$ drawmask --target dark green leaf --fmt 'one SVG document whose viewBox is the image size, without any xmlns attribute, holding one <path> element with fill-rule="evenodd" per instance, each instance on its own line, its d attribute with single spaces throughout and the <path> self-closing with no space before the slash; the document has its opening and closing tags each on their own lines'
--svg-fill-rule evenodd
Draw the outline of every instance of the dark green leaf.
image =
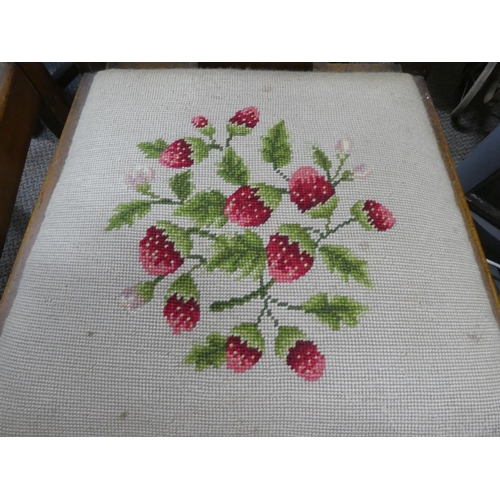
<svg viewBox="0 0 500 500">
<path fill-rule="evenodd" d="M 183 274 L 176 279 L 171 285 L 168 290 L 166 295 L 167 301 L 172 295 L 176 294 L 180 297 L 182 297 L 185 301 L 194 298 L 195 300 L 199 300 L 199 292 L 197 288 L 196 284 L 190 274 Z"/>
<path fill-rule="evenodd" d="M 136 284 L 136 289 L 137 293 L 141 299 L 147 302 L 151 301 L 154 295 L 154 291 L 157 283 L 155 279 L 155 281 L 149 281 Z"/>
<path fill-rule="evenodd" d="M 357 326 L 360 315 L 368 310 L 368 307 L 348 297 L 342 296 L 334 296 L 329 299 L 326 293 L 320 293 L 313 296 L 307 301 L 300 306 L 306 313 L 313 314 L 323 323 L 327 325 L 334 330 L 339 330 L 342 322 L 347 326 L 352 327 Z"/>
<path fill-rule="evenodd" d="M 249 169 L 244 164 L 243 159 L 237 155 L 233 148 L 228 147 L 225 152 L 221 162 L 217 164 L 219 168 L 218 167 L 217 174 L 229 183 L 242 186 L 248 184 L 250 177 Z"/>
<path fill-rule="evenodd" d="M 263 160 L 274 165 L 275 168 L 280 168 L 289 164 L 292 158 L 292 153 L 288 134 L 283 120 L 269 130 L 267 136 L 262 137 L 262 147 L 261 151 Z"/>
<path fill-rule="evenodd" d="M 145 216 L 151 210 L 151 201 L 145 200 L 134 200 L 134 201 L 119 204 L 114 210 L 115 214 L 111 217 L 105 230 L 108 231 L 121 228 L 125 225 L 132 226 L 136 220 Z"/>
<path fill-rule="evenodd" d="M 372 286 L 367 270 L 367 262 L 354 256 L 349 249 L 342 246 L 325 245 L 318 249 L 328 269 L 333 273 L 337 272 L 344 281 L 348 282 L 350 276 L 360 283 L 368 287 Z"/>
<path fill-rule="evenodd" d="M 214 245 L 215 253 L 210 259 L 207 265 L 207 270 L 212 271 L 219 269 L 231 274 L 239 272 L 239 279 L 250 276 L 256 279 L 262 278 L 265 269 L 267 256 L 262 239 L 255 233 L 249 230 L 245 230 L 244 234 L 238 234 L 232 237 L 224 235 L 219 236 Z"/>
<path fill-rule="evenodd" d="M 138 144 L 137 147 L 145 154 L 147 158 L 158 159 L 161 155 L 168 147 L 167 143 L 161 139 L 158 139 L 154 142 L 143 142 Z"/>
<path fill-rule="evenodd" d="M 332 163 L 327 156 L 322 150 L 315 146 L 313 146 L 313 157 L 314 163 L 322 168 L 326 171 L 329 171 L 332 167 Z"/>
<path fill-rule="evenodd" d="M 161 220 L 156 222 L 156 227 L 165 229 L 165 233 L 168 235 L 168 239 L 172 240 L 174 243 L 175 249 L 181 253 L 185 257 L 189 255 L 192 249 L 193 244 L 190 237 L 188 232 L 184 229 L 168 221 Z"/>
<path fill-rule="evenodd" d="M 370 231 L 374 229 L 374 228 L 370 223 L 367 212 L 366 213 L 363 209 L 365 202 L 361 200 L 353 205 L 350 210 L 352 215 L 355 219 L 365 230 Z"/>
<path fill-rule="evenodd" d="M 289 349 L 294 346 L 297 340 L 306 338 L 302 331 L 295 327 L 283 326 L 278 328 L 278 335 L 275 340 L 275 351 L 276 355 L 284 359 L 288 354 Z"/>
<path fill-rule="evenodd" d="M 226 350 L 227 338 L 216 333 L 212 333 L 206 337 L 205 344 L 201 344 L 195 343 L 191 350 L 185 358 L 183 363 L 195 365 L 197 371 L 209 368 L 220 368 L 226 361 Z"/>
<path fill-rule="evenodd" d="M 175 210 L 174 215 L 179 216 L 187 217 L 193 220 L 197 227 L 214 225 L 217 227 L 223 227 L 227 222 L 227 218 L 224 214 L 224 210 L 226 198 L 220 191 L 214 190 L 199 193 L 188 200 L 182 205 Z"/>
<path fill-rule="evenodd" d="M 192 176 L 192 171 L 188 170 L 190 171 L 183 172 L 176 175 L 169 180 L 169 185 L 175 195 L 182 201 L 186 200 L 191 194 L 194 188 L 194 184 L 191 182 Z"/>
<path fill-rule="evenodd" d="M 264 353 L 265 347 L 265 342 L 261 332 L 255 324 L 249 323 L 243 323 L 232 328 L 231 333 L 234 336 L 240 337 L 243 341 L 247 341 L 247 346 L 251 348 L 255 348 Z"/>
</svg>

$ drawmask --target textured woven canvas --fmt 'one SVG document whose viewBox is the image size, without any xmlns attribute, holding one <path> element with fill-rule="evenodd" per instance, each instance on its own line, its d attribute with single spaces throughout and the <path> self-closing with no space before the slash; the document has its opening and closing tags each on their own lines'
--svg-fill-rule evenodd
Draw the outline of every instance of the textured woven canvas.
<svg viewBox="0 0 500 500">
<path fill-rule="evenodd" d="M 500 333 L 418 88 L 410 76 L 399 74 L 319 74 L 216 70 L 111 70 L 99 73 L 92 84 L 60 178 L 51 199 L 39 234 L 26 264 L 19 290 L 0 337 L 0 434 L 5 435 L 331 435 L 498 435 L 500 431 Z"/>
</svg>

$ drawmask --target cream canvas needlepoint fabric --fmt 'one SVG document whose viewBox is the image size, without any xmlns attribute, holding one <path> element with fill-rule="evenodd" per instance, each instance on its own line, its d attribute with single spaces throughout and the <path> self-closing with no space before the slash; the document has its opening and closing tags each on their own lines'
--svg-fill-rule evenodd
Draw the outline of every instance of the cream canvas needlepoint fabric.
<svg viewBox="0 0 500 500">
<path fill-rule="evenodd" d="M 108 70 L 95 76 L 62 171 L 0 337 L 0 434 L 7 435 L 174 435 L 306 436 L 500 435 L 500 332 L 422 99 L 411 76 L 391 73 L 347 74 L 202 70 Z"/>
</svg>

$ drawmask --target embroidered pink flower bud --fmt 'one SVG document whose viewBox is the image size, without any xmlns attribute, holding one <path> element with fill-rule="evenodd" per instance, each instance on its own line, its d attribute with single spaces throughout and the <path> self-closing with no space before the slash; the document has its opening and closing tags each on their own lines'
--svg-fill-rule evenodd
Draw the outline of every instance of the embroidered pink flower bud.
<svg viewBox="0 0 500 500">
<path fill-rule="evenodd" d="M 337 143 L 335 148 L 337 152 L 338 152 L 342 154 L 349 154 L 352 146 L 352 139 L 348 138 L 341 138 Z"/>
<path fill-rule="evenodd" d="M 146 166 L 136 166 L 135 168 L 127 172 L 126 177 L 126 183 L 131 189 L 136 190 L 139 185 L 150 184 L 154 180 L 155 176 L 154 170 L 150 167 Z"/>
<path fill-rule="evenodd" d="M 369 177 L 372 173 L 372 170 L 368 169 L 364 164 L 360 164 L 353 169 L 354 177 L 357 179 L 361 179 Z"/>
</svg>

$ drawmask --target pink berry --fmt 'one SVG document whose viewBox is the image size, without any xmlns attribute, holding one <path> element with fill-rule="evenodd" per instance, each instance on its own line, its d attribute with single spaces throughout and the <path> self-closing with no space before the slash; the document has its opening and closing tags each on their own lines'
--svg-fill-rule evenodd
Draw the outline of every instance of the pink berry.
<svg viewBox="0 0 500 500">
<path fill-rule="evenodd" d="M 256 348 L 252 348 L 248 347 L 247 342 L 236 336 L 231 336 L 227 338 L 226 351 L 226 362 L 227 368 L 237 373 L 242 373 L 252 368 L 260 359 L 262 355 L 262 352 Z"/>
<path fill-rule="evenodd" d="M 174 294 L 166 302 L 163 313 L 166 320 L 170 327 L 172 327 L 174 334 L 179 334 L 183 331 L 190 331 L 195 328 L 200 318 L 200 308 L 198 302 L 192 297 L 187 300 Z"/>
<path fill-rule="evenodd" d="M 241 226 L 258 226 L 264 224 L 270 218 L 272 211 L 271 207 L 266 206 L 258 195 L 259 188 L 252 188 L 249 186 L 243 186 L 238 189 L 231 195 L 227 198 L 224 213 L 230 221 Z"/>
<path fill-rule="evenodd" d="M 208 119 L 202 116 L 195 116 L 197 117 L 193 117 L 191 121 L 192 125 L 197 128 L 202 128 L 206 127 L 208 123 Z"/>
<path fill-rule="evenodd" d="M 192 151 L 190 144 L 183 139 L 179 139 L 171 144 L 161 155 L 159 161 L 159 163 L 167 167 L 176 169 L 190 167 L 193 165 L 194 161 L 191 157 Z"/>
<path fill-rule="evenodd" d="M 160 229 L 152 225 L 147 231 L 146 236 L 139 242 L 139 259 L 144 269 L 149 275 L 156 276 L 165 276 L 175 272 L 183 263 L 184 261 L 179 251 L 176 250 L 173 242 L 168 239 L 169 238 L 164 229 Z"/>
<path fill-rule="evenodd" d="M 266 248 L 269 273 L 276 282 L 283 283 L 287 283 L 292 282 L 302 277 L 312 268 L 314 261 L 314 257 L 309 254 L 306 251 L 300 252 L 299 242 L 290 242 L 288 236 L 277 233 L 272 235 Z"/>
<path fill-rule="evenodd" d="M 323 204 L 331 198 L 335 193 L 335 191 L 327 180 L 318 171 L 311 167 L 303 166 L 298 169 L 292 176 L 289 182 L 290 196 L 290 200 L 297 205 L 300 211 L 304 212 L 320 204 Z"/>
<path fill-rule="evenodd" d="M 246 108 L 242 110 L 237 111 L 234 116 L 230 119 L 230 123 L 246 127 L 247 128 L 254 128 L 257 124 L 259 122 L 260 114 L 256 107 L 251 106 Z"/>
<path fill-rule="evenodd" d="M 379 231 L 385 231 L 391 229 L 395 225 L 396 221 L 395 217 L 390 210 L 383 205 L 375 201 L 371 200 L 367 200 L 364 204 L 362 210 L 364 210 L 367 214 L 370 224 L 375 227 Z"/>
<path fill-rule="evenodd" d="M 315 381 L 322 377 L 325 367 L 325 358 L 319 351 L 312 341 L 298 340 L 295 345 L 296 346 L 290 348 L 287 357 L 287 364 L 301 377 L 308 381 Z"/>
</svg>

